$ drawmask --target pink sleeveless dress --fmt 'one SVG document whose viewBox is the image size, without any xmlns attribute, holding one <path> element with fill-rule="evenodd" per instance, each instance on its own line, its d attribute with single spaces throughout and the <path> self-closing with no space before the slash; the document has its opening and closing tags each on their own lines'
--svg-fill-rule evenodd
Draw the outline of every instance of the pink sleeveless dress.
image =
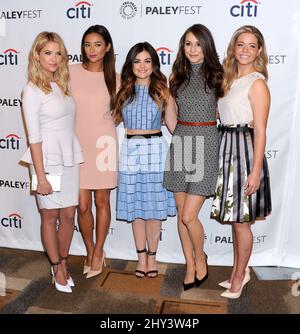
<svg viewBox="0 0 300 334">
<path fill-rule="evenodd" d="M 116 187 L 117 183 L 117 164 L 118 150 L 116 129 L 111 116 L 110 103 L 110 97 L 105 83 L 104 72 L 92 72 L 83 68 L 81 64 L 70 65 L 70 85 L 71 93 L 75 101 L 76 105 L 75 132 L 81 145 L 85 162 L 80 167 L 80 189 L 111 189 Z M 117 88 L 119 85 L 119 76 L 117 76 Z"/>
</svg>

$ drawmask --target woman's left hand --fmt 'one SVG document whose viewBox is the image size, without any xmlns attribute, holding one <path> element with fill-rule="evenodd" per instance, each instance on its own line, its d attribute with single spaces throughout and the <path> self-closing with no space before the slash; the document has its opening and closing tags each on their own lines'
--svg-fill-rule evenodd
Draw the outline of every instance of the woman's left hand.
<svg viewBox="0 0 300 334">
<path fill-rule="evenodd" d="M 257 175 L 253 173 L 250 173 L 246 180 L 245 185 L 245 194 L 247 195 L 251 195 L 254 193 L 259 189 L 260 185 L 260 175 Z"/>
</svg>

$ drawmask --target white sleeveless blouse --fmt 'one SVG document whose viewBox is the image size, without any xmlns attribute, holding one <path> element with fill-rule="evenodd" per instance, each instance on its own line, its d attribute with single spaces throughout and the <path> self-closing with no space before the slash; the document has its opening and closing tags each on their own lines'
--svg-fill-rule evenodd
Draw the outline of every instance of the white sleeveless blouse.
<svg viewBox="0 0 300 334">
<path fill-rule="evenodd" d="M 261 73 L 257 72 L 252 72 L 233 81 L 232 85 L 227 95 L 219 99 L 218 104 L 218 109 L 220 116 L 221 122 L 223 125 L 246 124 L 253 120 L 253 113 L 250 102 L 249 97 L 249 92 L 250 88 L 255 80 L 260 79 L 266 79 Z"/>
</svg>

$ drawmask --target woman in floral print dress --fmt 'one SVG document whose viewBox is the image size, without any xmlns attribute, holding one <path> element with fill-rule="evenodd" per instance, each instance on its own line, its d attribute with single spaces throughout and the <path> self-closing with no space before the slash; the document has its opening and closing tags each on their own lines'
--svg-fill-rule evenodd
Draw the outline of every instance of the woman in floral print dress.
<svg viewBox="0 0 300 334">
<path fill-rule="evenodd" d="M 229 298 L 240 298 L 243 286 L 251 279 L 247 265 L 252 252 L 253 238 L 250 225 L 258 218 L 266 217 L 271 211 L 271 199 L 268 167 L 265 155 L 266 129 L 270 104 L 270 94 L 266 82 L 268 75 L 266 67 L 268 60 L 263 36 L 259 30 L 252 26 L 243 26 L 234 33 L 227 50 L 227 56 L 224 61 L 225 77 L 223 83 L 224 97 L 219 99 L 218 106 L 221 121 L 220 132 L 219 171 L 215 197 L 212 206 L 211 217 L 219 221 L 232 223 L 234 252 L 234 263 L 230 279 L 219 284 L 227 289 L 221 296 Z"/>
</svg>

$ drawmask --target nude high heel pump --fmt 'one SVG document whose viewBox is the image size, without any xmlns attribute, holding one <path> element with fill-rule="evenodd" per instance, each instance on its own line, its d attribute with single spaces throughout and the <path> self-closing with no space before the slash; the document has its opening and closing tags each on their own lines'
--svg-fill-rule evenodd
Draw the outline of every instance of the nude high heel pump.
<svg viewBox="0 0 300 334">
<path fill-rule="evenodd" d="M 72 293 L 72 289 L 71 288 L 68 284 L 67 282 L 67 285 L 62 285 L 57 282 L 55 277 L 57 272 L 58 266 L 61 262 L 60 261 L 53 263 L 50 264 L 52 265 L 50 269 L 52 278 L 52 284 L 55 284 L 56 291 L 57 290 L 61 292 L 68 293 Z M 56 265 L 56 271 L 54 268 Z"/>
<path fill-rule="evenodd" d="M 227 281 L 220 282 L 218 285 L 226 289 L 230 289 L 231 287 L 231 282 L 230 284 L 229 280 L 225 280 Z M 250 273 L 250 268 L 247 266 L 245 270 L 246 272 Z M 246 278 L 246 275 L 245 276 Z"/>
<path fill-rule="evenodd" d="M 83 274 L 86 274 L 90 271 L 91 267 L 86 265 L 87 260 L 85 258 L 83 270 Z"/>
<path fill-rule="evenodd" d="M 236 292 L 232 292 L 228 289 L 220 295 L 223 297 L 230 299 L 238 299 L 240 296 L 242 292 L 244 286 L 249 282 L 251 277 L 250 278 L 250 273 L 245 271 L 245 275 L 243 280 L 241 288 Z"/>
<path fill-rule="evenodd" d="M 103 254 L 100 266 L 101 267 L 97 270 L 90 270 L 87 274 L 86 278 L 91 278 L 96 276 L 102 273 L 103 269 L 106 265 L 105 258 L 105 253 L 103 250 Z"/>
</svg>

